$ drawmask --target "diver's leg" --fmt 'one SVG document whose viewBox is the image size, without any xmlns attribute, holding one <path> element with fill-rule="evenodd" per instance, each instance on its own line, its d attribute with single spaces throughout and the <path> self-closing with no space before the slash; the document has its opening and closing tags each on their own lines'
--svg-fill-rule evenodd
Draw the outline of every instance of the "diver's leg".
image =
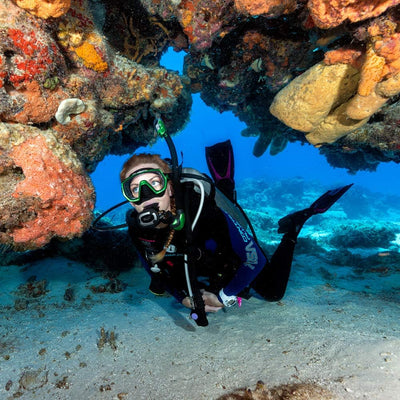
<svg viewBox="0 0 400 400">
<path fill-rule="evenodd" d="M 321 196 L 308 208 L 295 212 L 284 217 L 278 221 L 279 226 L 278 233 L 283 233 L 284 235 L 278 247 L 271 258 L 271 262 L 267 263 L 250 286 L 262 296 L 269 301 L 278 301 L 284 296 L 290 274 L 294 251 L 296 242 L 301 229 L 305 223 L 311 216 L 325 212 L 353 185 L 351 184 L 333 190 L 329 190 Z"/>
<path fill-rule="evenodd" d="M 300 231 L 304 224 L 313 214 L 309 208 L 287 215 L 279 221 L 279 226 L 278 233 L 285 233 L 278 247 L 272 256 L 270 262 L 265 265 L 263 269 L 253 282 L 251 287 L 259 294 L 268 301 L 278 301 L 284 297 L 291 270 L 295 246 Z"/>
<path fill-rule="evenodd" d="M 263 269 L 252 283 L 251 286 L 256 292 L 268 301 L 277 301 L 283 298 L 285 293 L 290 274 L 296 240 L 288 234 L 285 234 L 282 239 L 278 247 L 272 256 L 270 262 L 267 262 Z"/>
</svg>

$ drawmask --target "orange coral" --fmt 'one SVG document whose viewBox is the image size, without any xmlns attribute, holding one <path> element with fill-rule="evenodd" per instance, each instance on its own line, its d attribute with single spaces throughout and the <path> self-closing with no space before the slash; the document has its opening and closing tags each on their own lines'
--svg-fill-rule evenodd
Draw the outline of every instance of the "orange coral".
<svg viewBox="0 0 400 400">
<path fill-rule="evenodd" d="M 326 52 L 324 58 L 324 63 L 327 65 L 331 65 L 341 63 L 349 64 L 356 68 L 361 68 L 360 61 L 362 54 L 360 50 L 340 48 L 330 51 Z"/>
<path fill-rule="evenodd" d="M 386 63 L 384 71 L 384 76 L 391 76 L 398 73 L 400 70 L 400 33 L 395 33 L 389 36 L 375 41 L 373 47 L 377 55 L 378 55 L 384 58 Z"/>
<path fill-rule="evenodd" d="M 51 17 L 56 18 L 61 16 L 67 12 L 71 4 L 71 0 L 13 0 L 20 8 L 24 9 L 37 17 L 46 19 Z"/>
<path fill-rule="evenodd" d="M 46 91 L 46 95 L 43 95 L 42 90 L 36 80 L 25 84 L 25 88 L 20 90 L 19 93 L 23 95 L 26 101 L 21 110 L 13 115 L 5 115 L 8 121 L 16 122 L 25 124 L 30 123 L 41 123 L 50 121 L 54 116 L 58 108 L 60 102 L 69 96 L 60 87 L 53 91 Z"/>
<path fill-rule="evenodd" d="M 309 0 L 307 4 L 312 18 L 317 27 L 326 29 L 335 27 L 347 20 L 354 22 L 360 21 L 378 16 L 384 12 L 390 7 L 400 4 L 400 0 L 319 0 Z"/>
<path fill-rule="evenodd" d="M 238 12 L 254 16 L 259 15 L 266 15 L 276 17 L 285 14 L 290 13 L 295 11 L 297 6 L 297 0 L 235 0 L 234 6 Z"/>
<path fill-rule="evenodd" d="M 88 179 L 83 175 L 77 173 L 71 168 L 58 159 L 48 146 L 45 139 L 40 135 L 27 140 L 13 148 L 10 155 L 16 165 L 22 168 L 25 178 L 17 186 L 13 194 L 14 198 L 32 197 L 41 199 L 41 205 L 39 209 L 31 210 L 36 213 L 36 218 L 22 223 L 20 227 L 14 229 L 12 235 L 14 242 L 31 248 L 43 246 L 54 236 L 69 238 L 82 233 L 89 227 L 94 203 L 93 187 Z"/>
<path fill-rule="evenodd" d="M 358 93 L 362 96 L 369 96 L 374 90 L 377 83 L 382 79 L 385 63 L 385 58 L 381 57 L 376 54 L 372 47 L 368 47 L 366 54 L 366 58 L 362 66 L 361 73 L 360 81 L 358 89 Z"/>
<path fill-rule="evenodd" d="M 108 63 L 104 62 L 102 58 L 99 54 L 94 46 L 91 43 L 85 42 L 83 44 L 76 48 L 74 50 L 77 55 L 83 62 L 86 67 L 94 70 L 98 72 L 105 72 L 108 68 Z"/>
<path fill-rule="evenodd" d="M 397 60 L 400 56 L 400 33 L 396 33 L 385 39 L 375 41 L 374 46 L 375 52 L 380 56 L 385 58 L 386 62 L 390 63 Z"/>
</svg>

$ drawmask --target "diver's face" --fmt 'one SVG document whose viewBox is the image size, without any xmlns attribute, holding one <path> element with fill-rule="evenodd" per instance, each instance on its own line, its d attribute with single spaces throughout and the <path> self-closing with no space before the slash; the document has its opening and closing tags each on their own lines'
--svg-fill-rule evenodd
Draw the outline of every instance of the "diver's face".
<svg viewBox="0 0 400 400">
<path fill-rule="evenodd" d="M 172 195 L 172 191 L 170 182 L 168 182 L 166 190 L 162 196 L 151 196 L 151 190 L 148 188 L 143 188 L 143 185 L 141 190 L 146 192 L 146 194 L 149 194 L 144 201 L 139 204 L 133 203 L 131 201 L 131 204 L 139 213 L 143 211 L 145 207 L 151 204 L 155 204 L 158 205 L 160 211 L 170 211 L 171 209 L 170 199 Z M 157 175 L 151 172 L 145 172 L 136 176 L 130 183 L 130 188 L 132 193 L 136 193 L 140 188 L 140 184 L 143 180 L 149 185 L 156 190 L 159 190 L 161 187 L 160 179 Z M 159 165 L 152 163 L 146 163 L 136 166 L 127 172 L 127 177 L 133 174 L 138 170 L 146 168 L 153 169 L 160 169 Z"/>
</svg>

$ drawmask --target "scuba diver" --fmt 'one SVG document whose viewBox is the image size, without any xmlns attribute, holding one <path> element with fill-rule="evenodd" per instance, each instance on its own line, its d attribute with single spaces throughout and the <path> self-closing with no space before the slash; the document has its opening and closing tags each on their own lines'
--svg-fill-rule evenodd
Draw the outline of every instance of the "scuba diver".
<svg viewBox="0 0 400 400">
<path fill-rule="evenodd" d="M 207 312 L 216 312 L 225 307 L 240 306 L 242 297 L 250 298 L 248 290 L 252 289 L 268 301 L 278 301 L 284 296 L 290 273 L 297 238 L 302 227 L 309 218 L 316 214 L 325 213 L 353 184 L 326 192 L 309 207 L 288 215 L 280 220 L 278 232 L 283 234 L 280 244 L 270 259 L 265 255 L 245 214 L 236 201 L 233 176 L 233 154 L 230 140 L 206 148 L 207 162 L 213 179 L 195 170 L 178 167 L 175 148 L 161 120 L 156 120 L 156 131 L 167 140 L 172 159 L 164 160 L 158 155 L 144 153 L 134 155 L 126 161 L 120 173 L 122 193 L 133 208 L 125 215 L 129 234 L 140 255 L 142 263 L 151 278 L 150 291 L 158 295 L 168 292 L 182 305 L 191 309 L 191 316 L 199 326 L 207 326 Z M 247 229 L 242 220 L 247 220 Z M 219 204 L 231 205 L 225 208 Z"/>
</svg>

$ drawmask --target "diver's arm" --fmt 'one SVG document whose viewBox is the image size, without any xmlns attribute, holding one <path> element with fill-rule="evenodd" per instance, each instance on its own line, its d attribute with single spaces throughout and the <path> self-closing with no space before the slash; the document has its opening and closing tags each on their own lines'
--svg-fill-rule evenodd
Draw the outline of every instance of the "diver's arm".
<svg viewBox="0 0 400 400">
<path fill-rule="evenodd" d="M 216 295 L 213 293 L 202 290 L 202 297 L 205 304 L 205 311 L 208 312 L 216 312 L 225 306 L 218 300 L 218 299 Z M 192 308 L 190 299 L 189 297 L 185 297 L 182 302 L 183 305 L 188 308 Z"/>
<path fill-rule="evenodd" d="M 163 285 L 163 289 L 169 293 L 171 295 L 180 303 L 182 303 L 187 294 L 183 292 L 183 291 L 176 288 L 171 285 L 169 280 L 167 279 L 162 279 L 166 277 L 157 274 L 160 274 L 152 272 L 149 264 L 143 255 L 139 251 L 139 257 L 144 268 L 151 278 L 161 279 Z"/>
</svg>

